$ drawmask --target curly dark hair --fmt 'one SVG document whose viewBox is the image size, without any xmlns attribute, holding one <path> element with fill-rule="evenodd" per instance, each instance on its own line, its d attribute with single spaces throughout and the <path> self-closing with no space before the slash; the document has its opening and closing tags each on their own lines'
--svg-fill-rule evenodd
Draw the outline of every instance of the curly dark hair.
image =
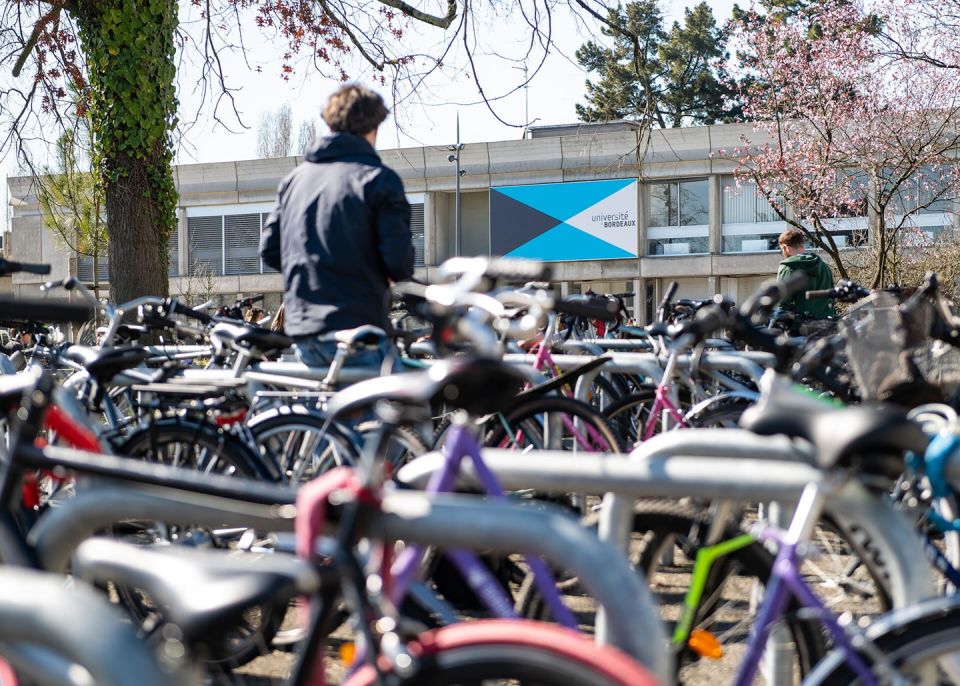
<svg viewBox="0 0 960 686">
<path fill-rule="evenodd" d="M 381 96 L 370 89 L 357 84 L 347 84 L 336 91 L 328 100 L 321 116 L 332 131 L 364 135 L 377 128 L 386 118 L 389 112 Z"/>
</svg>

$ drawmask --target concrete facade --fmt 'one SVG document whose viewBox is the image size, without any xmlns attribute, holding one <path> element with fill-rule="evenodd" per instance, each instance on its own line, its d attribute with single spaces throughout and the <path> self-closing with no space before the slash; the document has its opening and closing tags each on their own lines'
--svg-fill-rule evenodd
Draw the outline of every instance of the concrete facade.
<svg viewBox="0 0 960 686">
<path fill-rule="evenodd" d="M 486 254 L 489 250 L 489 189 L 494 186 L 631 178 L 639 178 L 638 215 L 641 219 L 637 259 L 552 263 L 553 278 L 569 293 L 590 289 L 637 293 L 632 304 L 639 319 L 644 320 L 651 299 L 656 299 L 668 280 L 679 279 L 681 296 L 705 297 L 717 291 L 740 300 L 761 280 L 774 274 L 780 255 L 775 252 L 721 254 L 722 213 L 721 176 L 735 171 L 735 162 L 714 159 L 720 150 L 736 147 L 742 135 L 757 136 L 749 126 L 729 125 L 660 130 L 644 136 L 630 124 L 585 125 L 533 128 L 529 139 L 465 144 L 461 154 L 461 166 L 466 172 L 461 181 L 461 247 L 463 254 Z M 180 198 L 178 244 L 172 250 L 177 274 L 190 273 L 191 249 L 187 230 L 190 217 L 220 212 L 225 214 L 269 211 L 280 180 L 302 161 L 297 157 L 204 164 L 180 165 L 173 170 Z M 455 252 L 455 169 L 445 145 L 379 151 L 383 160 L 400 174 L 409 195 L 423 199 L 425 266 L 417 270 L 420 278 L 429 278 L 433 268 Z M 709 251 L 705 254 L 673 256 L 647 256 L 648 183 L 705 180 L 709 183 Z M 9 178 L 12 224 L 8 253 L 13 259 L 50 262 L 54 270 L 51 278 L 61 278 L 75 272 L 75 263 L 44 228 L 31 177 Z M 171 277 L 171 293 L 195 296 L 208 292 L 229 300 L 242 293 L 265 292 L 271 309 L 279 300 L 282 284 L 278 274 L 247 274 L 230 276 L 208 275 L 200 283 L 196 277 Z M 35 293 L 42 281 L 34 276 L 16 275 L 12 288 L 22 294 Z M 769 230 L 779 234 L 780 224 L 772 221 Z"/>
</svg>

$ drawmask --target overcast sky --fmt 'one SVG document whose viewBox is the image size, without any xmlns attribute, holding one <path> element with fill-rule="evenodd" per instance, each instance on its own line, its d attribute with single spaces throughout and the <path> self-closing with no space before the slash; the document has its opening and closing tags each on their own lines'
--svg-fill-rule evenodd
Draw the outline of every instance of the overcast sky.
<svg viewBox="0 0 960 686">
<path fill-rule="evenodd" d="M 381 130 L 378 148 L 452 144 L 455 139 L 455 122 L 459 112 L 462 142 L 520 139 L 526 106 L 534 126 L 575 122 L 574 104 L 583 101 L 586 76 L 572 56 L 589 35 L 566 11 L 555 14 L 554 38 L 558 45 L 527 89 L 521 89 L 495 104 L 498 116 L 519 128 L 502 125 L 479 100 L 475 84 L 464 71 L 434 75 L 415 102 L 403 104 Z M 285 101 L 293 108 L 295 127 L 306 118 L 319 119 L 320 105 L 339 84 L 302 69 L 287 83 L 280 78 L 282 40 L 273 41 L 250 30 L 244 37 L 250 48 L 246 62 L 238 55 L 226 57 L 225 69 L 234 86 L 241 87 L 235 98 L 246 130 L 229 117 L 234 133 L 216 124 L 208 113 L 187 131 L 177 148 L 177 163 L 228 161 L 256 157 L 256 124 L 264 111 L 277 109 Z M 513 67 L 499 58 L 479 56 L 478 65 L 489 93 L 500 96 L 524 81 L 521 63 Z M 494 20 L 486 37 L 488 51 L 509 55 L 521 55 L 525 36 L 509 22 L 499 25 Z M 684 7 L 697 3 L 684 0 L 661 0 L 668 22 L 682 17 Z M 179 94 L 183 120 L 190 119 L 197 101 L 190 88 L 182 86 Z M 718 24 L 729 18 L 735 0 L 709 0 Z M 18 165 L 10 154 L 0 161 L 2 175 L 17 175 Z M 7 227 L 6 181 L 0 194 L 0 227 Z M 438 42 L 438 30 L 419 30 L 426 47 Z M 454 57 L 450 64 L 463 64 Z"/>
</svg>

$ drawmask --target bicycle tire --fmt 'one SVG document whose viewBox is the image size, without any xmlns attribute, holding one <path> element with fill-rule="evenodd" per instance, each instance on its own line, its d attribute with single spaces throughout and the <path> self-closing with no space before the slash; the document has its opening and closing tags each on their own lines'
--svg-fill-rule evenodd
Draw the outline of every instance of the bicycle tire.
<svg viewBox="0 0 960 686">
<path fill-rule="evenodd" d="M 247 426 L 263 459 L 271 461 L 286 479 L 298 482 L 310 480 L 332 468 L 355 465 L 360 458 L 360 447 L 356 436 L 336 422 L 329 422 L 327 416 L 318 410 L 301 405 L 274 407 L 247 418 Z M 309 459 L 314 464 L 307 466 L 302 460 Z"/>
<path fill-rule="evenodd" d="M 614 648 L 597 645 L 581 635 L 561 627 L 523 620 L 479 620 L 447 627 L 426 633 L 408 647 L 418 660 L 418 668 L 412 676 L 398 678 L 393 682 L 400 686 L 486 686 L 502 682 L 513 685 L 560 686 L 654 686 L 657 682 L 642 665 Z M 377 682 L 377 674 L 367 665 L 346 681 L 342 686 L 371 686 Z"/>
<path fill-rule="evenodd" d="M 632 447 L 641 441 L 644 428 L 655 400 L 655 391 L 652 387 L 638 390 L 628 395 L 622 397 L 604 410 L 603 415 L 605 419 L 616 433 L 622 445 Z"/>
<path fill-rule="evenodd" d="M 274 480 L 269 470 L 257 454 L 240 439 L 223 431 L 217 426 L 190 418 L 176 417 L 165 417 L 148 423 L 115 440 L 114 447 L 118 454 L 176 466 L 199 466 L 209 473 L 218 473 L 265 480 Z M 181 449 L 170 452 L 172 446 L 186 446 L 185 450 Z"/>
<path fill-rule="evenodd" d="M 179 466 L 188 467 L 208 462 L 210 468 L 206 471 L 239 477 L 270 480 L 271 476 L 258 456 L 237 438 L 210 424 L 186 418 L 168 417 L 151 422 L 118 441 L 117 450 L 119 454 L 154 462 L 173 463 Z M 219 645 L 211 646 L 203 662 L 224 665 L 231 668 L 246 664 L 268 649 L 286 614 L 286 605 L 268 604 L 249 608 L 242 621 L 224 635 L 224 639 Z M 122 603 L 136 620 L 144 622 L 154 610 L 139 591 L 117 586 L 116 591 Z M 127 522 L 122 529 L 130 531 L 132 536 L 142 538 L 142 532 L 154 529 L 135 522 Z M 172 456 L 169 449 L 173 446 L 187 446 L 187 451 L 175 450 Z M 214 454 L 209 458 L 200 458 L 205 450 Z"/>
<path fill-rule="evenodd" d="M 960 633 L 956 630 L 960 622 L 960 608 L 955 605 L 938 609 L 914 619 L 888 628 L 878 636 L 871 636 L 870 643 L 873 649 L 857 652 L 868 666 L 874 666 L 873 656 L 877 650 L 900 675 L 925 669 L 925 684 L 956 684 L 960 679 L 956 655 L 960 652 Z M 805 684 L 812 686 L 849 686 L 862 683 L 838 653 L 831 653 L 818 667 Z M 930 665 L 931 661 L 948 655 L 953 656 L 949 663 L 950 675 L 931 674 L 933 670 L 941 671 L 946 665 Z"/>
<path fill-rule="evenodd" d="M 599 442 L 591 437 L 590 450 L 601 452 L 622 452 L 621 443 L 603 415 L 585 403 L 569 398 L 557 396 L 537 398 L 522 402 L 509 410 L 488 420 L 485 426 L 483 444 L 489 447 L 511 447 L 526 449 L 527 445 L 520 445 L 514 432 L 509 439 L 507 435 L 508 426 L 512 429 L 523 430 L 523 437 L 537 448 L 543 448 L 544 438 L 543 431 L 536 428 L 540 423 L 537 416 L 553 414 L 567 415 L 590 427 L 598 434 Z M 574 437 L 561 437 L 562 442 L 567 442 Z M 532 443 L 539 438 L 539 444 Z"/>
</svg>

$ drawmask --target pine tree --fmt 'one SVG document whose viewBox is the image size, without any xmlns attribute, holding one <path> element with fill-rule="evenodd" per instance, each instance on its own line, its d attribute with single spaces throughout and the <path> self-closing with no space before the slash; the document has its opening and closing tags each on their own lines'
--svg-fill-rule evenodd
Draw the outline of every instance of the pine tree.
<svg viewBox="0 0 960 686">
<path fill-rule="evenodd" d="M 724 54 L 725 37 L 706 1 L 686 10 L 683 23 L 675 22 L 667 32 L 658 0 L 638 0 L 609 12 L 602 32 L 614 42 L 611 48 L 589 41 L 576 52 L 577 61 L 590 72 L 599 75 L 597 82 L 587 81 L 587 104 L 576 106 L 577 116 L 583 121 L 635 120 L 646 126 L 665 128 L 693 124 L 707 124 L 734 119 L 739 112 L 730 105 L 732 95 L 717 64 Z"/>
</svg>

